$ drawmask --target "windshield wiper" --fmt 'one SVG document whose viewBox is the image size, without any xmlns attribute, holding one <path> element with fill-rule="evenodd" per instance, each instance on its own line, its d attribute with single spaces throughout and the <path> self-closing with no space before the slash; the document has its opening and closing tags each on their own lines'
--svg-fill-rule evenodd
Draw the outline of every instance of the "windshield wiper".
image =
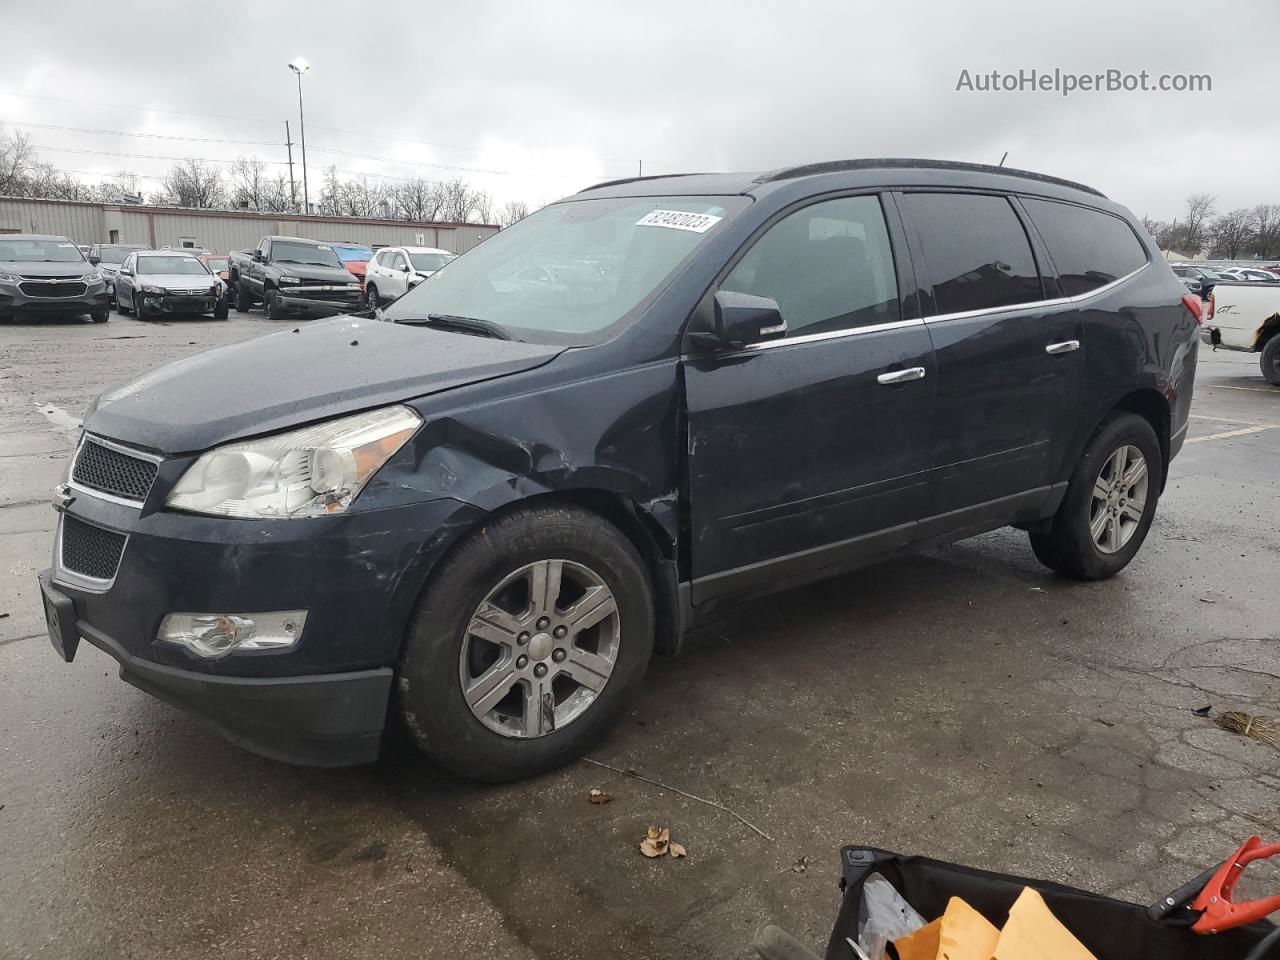
<svg viewBox="0 0 1280 960">
<path fill-rule="evenodd" d="M 425 317 L 396 318 L 393 322 L 400 324 L 422 326 L 450 330 L 505 340 L 515 339 L 501 326 L 485 320 L 462 316 L 443 314 L 430 314 Z"/>
</svg>

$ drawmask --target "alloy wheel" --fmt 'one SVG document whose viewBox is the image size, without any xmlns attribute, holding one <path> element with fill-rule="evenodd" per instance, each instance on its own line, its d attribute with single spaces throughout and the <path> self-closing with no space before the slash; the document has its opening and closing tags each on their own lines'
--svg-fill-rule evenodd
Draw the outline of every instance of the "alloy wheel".
<svg viewBox="0 0 1280 960">
<path fill-rule="evenodd" d="M 567 560 L 549 559 L 525 565 L 504 578 L 488 592 L 469 620 L 460 650 L 459 676 L 463 697 L 473 715 L 491 731 L 511 738 L 538 738 L 567 726 L 589 709 L 602 693 L 614 669 L 620 647 L 620 617 L 616 599 L 604 580 L 586 565 Z"/>
<path fill-rule="evenodd" d="M 1133 537 L 1142 520 L 1148 495 L 1149 474 L 1146 460 L 1141 451 L 1133 445 L 1125 445 L 1114 451 L 1105 463 L 1094 484 L 1090 505 L 1090 534 L 1097 549 L 1103 554 L 1113 554 L 1124 548 Z"/>
</svg>

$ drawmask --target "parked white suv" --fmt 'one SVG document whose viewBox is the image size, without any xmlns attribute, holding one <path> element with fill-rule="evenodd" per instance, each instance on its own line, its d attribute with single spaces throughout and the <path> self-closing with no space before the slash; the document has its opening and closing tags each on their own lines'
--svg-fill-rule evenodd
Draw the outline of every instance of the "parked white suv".
<svg viewBox="0 0 1280 960">
<path fill-rule="evenodd" d="M 366 295 L 369 306 L 374 307 L 399 297 L 425 278 L 430 276 L 457 256 L 441 248 L 407 247 L 387 247 L 377 252 L 366 268 Z"/>
</svg>

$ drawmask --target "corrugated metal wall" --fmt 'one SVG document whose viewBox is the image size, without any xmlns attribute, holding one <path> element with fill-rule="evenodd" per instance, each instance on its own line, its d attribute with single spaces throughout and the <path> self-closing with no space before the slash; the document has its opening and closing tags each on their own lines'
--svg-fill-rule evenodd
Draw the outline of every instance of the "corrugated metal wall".
<svg viewBox="0 0 1280 960">
<path fill-rule="evenodd" d="M 117 242 L 179 247 L 184 239 L 194 241 L 194 245 L 218 252 L 254 247 L 263 235 L 299 236 L 319 240 L 346 240 L 375 246 L 420 244 L 462 253 L 498 231 L 496 227 L 485 225 L 447 226 L 321 218 L 299 219 L 267 215 L 227 213 L 205 214 L 177 210 L 54 201 L 0 198 L 0 230 L 63 235 L 83 244 L 112 241 L 111 230 L 117 230 Z"/>
<path fill-rule="evenodd" d="M 71 237 L 81 243 L 89 243 L 106 238 L 103 234 L 103 209 L 100 205 L 52 203 L 45 201 L 0 199 L 0 232 L 36 233 Z"/>
</svg>

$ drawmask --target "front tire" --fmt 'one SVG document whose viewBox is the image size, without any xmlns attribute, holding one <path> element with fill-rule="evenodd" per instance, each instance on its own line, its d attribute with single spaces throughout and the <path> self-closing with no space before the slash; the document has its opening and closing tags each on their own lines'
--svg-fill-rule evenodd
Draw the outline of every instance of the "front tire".
<svg viewBox="0 0 1280 960">
<path fill-rule="evenodd" d="M 1121 571 L 1139 551 L 1152 523 L 1163 482 L 1163 456 L 1156 434 L 1148 421 L 1133 413 L 1119 413 L 1104 421 L 1087 446 L 1070 479 L 1067 492 L 1048 533 L 1030 533 L 1030 541 L 1036 557 L 1049 568 L 1065 576 L 1086 581 L 1106 579 Z"/>
<path fill-rule="evenodd" d="M 420 747 L 440 764 L 463 777 L 490 782 L 516 780 L 551 770 L 582 755 L 604 736 L 644 674 L 655 641 L 652 589 L 643 561 L 628 538 L 598 515 L 564 504 L 519 509 L 488 522 L 466 537 L 445 560 L 426 587 L 412 619 L 398 679 L 399 698 L 405 721 Z"/>
<path fill-rule="evenodd" d="M 1260 363 L 1262 374 L 1267 381 L 1274 386 L 1280 386 L 1280 332 L 1272 335 L 1265 345 L 1261 353 Z"/>
<path fill-rule="evenodd" d="M 118 288 L 113 289 L 112 296 L 117 311 L 122 314 L 127 314 L 131 312 L 131 308 L 125 304 L 121 302 Z"/>
<path fill-rule="evenodd" d="M 110 317 L 110 310 L 101 310 L 97 311 L 91 312 L 90 317 L 93 323 L 98 324 L 109 322 Z"/>
<path fill-rule="evenodd" d="M 282 315 L 282 310 L 280 304 L 280 296 L 279 291 L 273 288 L 270 288 L 265 291 L 264 300 L 264 311 L 266 318 L 271 320 L 280 319 Z"/>
<path fill-rule="evenodd" d="M 228 319 L 229 311 L 227 300 L 225 297 L 219 300 L 215 306 L 212 316 L 216 320 L 224 320 Z"/>
<path fill-rule="evenodd" d="M 131 296 L 132 309 L 136 316 L 140 320 L 145 320 L 146 318 L 139 294 L 135 292 Z"/>
<path fill-rule="evenodd" d="M 379 295 L 375 285 L 369 282 L 366 287 L 366 304 L 369 309 L 377 309 L 380 305 Z"/>
</svg>

